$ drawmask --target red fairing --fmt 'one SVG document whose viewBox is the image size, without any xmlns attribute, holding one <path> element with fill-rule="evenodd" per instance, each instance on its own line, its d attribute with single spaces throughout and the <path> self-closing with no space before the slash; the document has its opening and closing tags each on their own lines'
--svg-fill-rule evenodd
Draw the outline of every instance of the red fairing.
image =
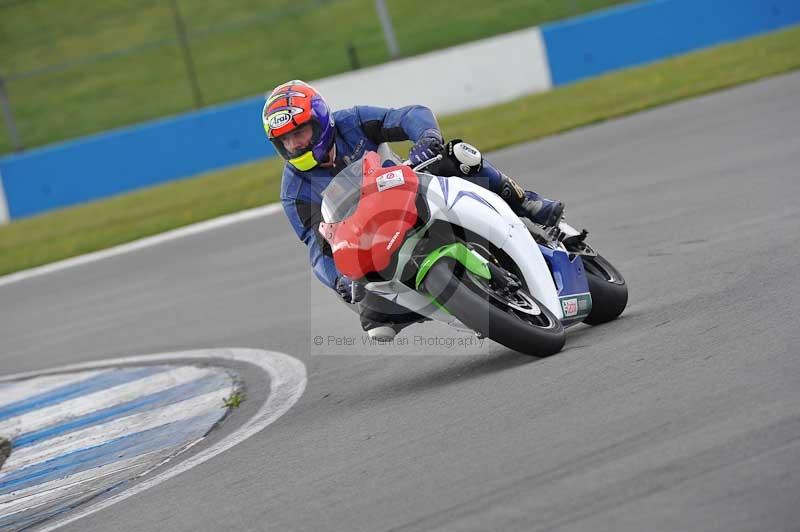
<svg viewBox="0 0 800 532">
<path fill-rule="evenodd" d="M 417 222 L 418 215 L 415 203 L 419 182 L 415 173 L 409 166 L 398 166 L 382 168 L 379 156 L 371 151 L 363 159 L 363 178 L 361 196 L 357 209 L 351 216 L 337 223 L 320 223 L 320 233 L 330 243 L 337 269 L 350 279 L 361 279 L 368 273 L 382 271 L 390 265 L 392 256 L 401 246 L 408 232 Z"/>
</svg>

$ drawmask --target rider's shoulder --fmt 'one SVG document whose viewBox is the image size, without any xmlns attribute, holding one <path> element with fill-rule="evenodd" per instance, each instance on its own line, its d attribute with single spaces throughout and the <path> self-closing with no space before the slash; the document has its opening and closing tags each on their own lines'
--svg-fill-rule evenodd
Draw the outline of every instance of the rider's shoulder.
<svg viewBox="0 0 800 532">
<path fill-rule="evenodd" d="M 343 133 L 359 126 L 361 121 L 359 115 L 359 106 L 357 106 L 339 110 L 333 113 L 335 123 L 338 130 Z"/>
</svg>

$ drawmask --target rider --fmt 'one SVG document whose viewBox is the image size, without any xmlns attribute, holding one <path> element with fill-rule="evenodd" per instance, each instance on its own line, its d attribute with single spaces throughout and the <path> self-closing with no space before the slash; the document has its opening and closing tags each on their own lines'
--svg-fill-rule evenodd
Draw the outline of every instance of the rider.
<svg viewBox="0 0 800 532">
<path fill-rule="evenodd" d="M 563 203 L 546 199 L 531 191 L 525 191 L 513 180 L 496 169 L 485 159 L 471 166 L 458 164 L 453 153 L 454 140 L 445 145 L 435 117 L 428 108 L 416 105 L 396 109 L 362 106 L 332 112 L 321 95 L 305 82 L 294 80 L 278 86 L 271 92 L 263 108 L 262 117 L 267 136 L 281 156 L 287 161 L 282 176 L 281 201 L 289 221 L 301 240 L 309 247 L 310 259 L 314 272 L 321 282 L 336 290 L 346 303 L 358 303 L 362 327 L 373 338 L 390 339 L 403 327 L 420 320 L 421 316 L 366 292 L 361 284 L 340 274 L 335 266 L 329 245 L 318 232 L 321 215 L 322 192 L 336 174 L 352 162 L 361 158 L 366 151 L 375 151 L 379 143 L 409 140 L 414 143 L 409 152 L 410 164 L 415 166 L 441 153 L 445 156 L 443 162 L 454 161 L 446 175 L 459 175 L 500 195 L 516 213 L 542 225 L 550 226 L 558 224 L 563 211 Z"/>
</svg>

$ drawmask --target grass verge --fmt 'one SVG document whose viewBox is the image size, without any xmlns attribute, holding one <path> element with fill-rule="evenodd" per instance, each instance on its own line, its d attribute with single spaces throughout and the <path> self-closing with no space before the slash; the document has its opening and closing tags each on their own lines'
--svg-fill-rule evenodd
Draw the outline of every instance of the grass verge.
<svg viewBox="0 0 800 532">
<path fill-rule="evenodd" d="M 7 91 L 24 146 L 30 147 L 193 109 L 193 93 L 177 35 L 171 6 L 179 6 L 191 51 L 197 83 L 205 106 L 260 93 L 291 77 L 316 79 L 351 70 L 350 48 L 362 67 L 390 60 L 373 0 L 175 0 L 115 0 L 89 1 L 60 0 L 0 1 L 0 75 L 6 79 Z M 408 56 L 572 16 L 630 0 L 462 0 L 457 3 L 422 0 L 395 0 L 387 2 L 402 55 Z M 0 154 L 13 149 L 7 130 L 0 123 Z"/>
<path fill-rule="evenodd" d="M 486 151 L 639 111 L 648 108 L 800 68 L 800 30 L 800 26 L 793 28 L 584 81 L 548 92 L 524 97 L 513 102 L 443 118 L 441 124 L 445 137 L 463 137 Z M 277 158 L 236 167 L 14 222 L 0 228 L 0 275 L 93 251 L 220 215 L 272 202 L 278 200 L 282 163 Z"/>
</svg>

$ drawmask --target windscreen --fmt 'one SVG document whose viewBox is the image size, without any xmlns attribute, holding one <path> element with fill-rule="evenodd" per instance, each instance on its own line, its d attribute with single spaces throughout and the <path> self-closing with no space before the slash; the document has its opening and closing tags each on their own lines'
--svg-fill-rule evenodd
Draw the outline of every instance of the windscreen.
<svg viewBox="0 0 800 532">
<path fill-rule="evenodd" d="M 328 223 L 340 222 L 353 214 L 357 208 L 361 195 L 361 189 L 363 177 L 362 168 L 362 158 L 348 166 L 338 174 L 334 178 L 325 189 L 322 194 L 322 212 L 323 220 Z"/>
</svg>

